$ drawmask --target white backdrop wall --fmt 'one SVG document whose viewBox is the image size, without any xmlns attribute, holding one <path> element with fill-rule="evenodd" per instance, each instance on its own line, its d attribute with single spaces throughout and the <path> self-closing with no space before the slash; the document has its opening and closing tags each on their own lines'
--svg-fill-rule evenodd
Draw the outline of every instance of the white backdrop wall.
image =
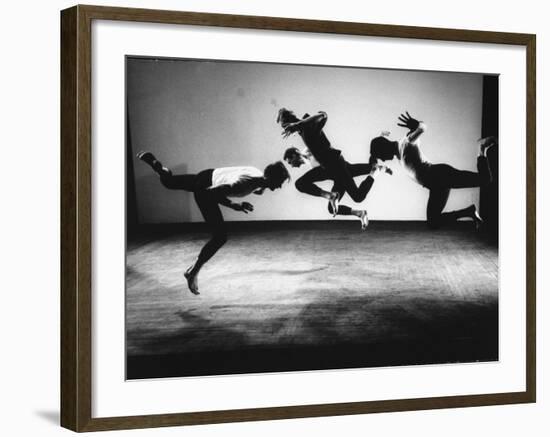
<svg viewBox="0 0 550 437">
<path fill-rule="evenodd" d="M 74 5 L 74 1 L 58 0 L 46 2 L 32 0 L 28 2 L 10 2 L 3 5 L 4 23 L 0 29 L 3 54 L 0 85 L 4 164 L 0 176 L 4 209 L 0 217 L 3 261 L 1 284 L 4 311 L 0 321 L 3 358 L 0 362 L 2 385 L 0 400 L 4 413 L 0 425 L 1 435 L 56 437 L 73 435 L 58 426 L 59 412 L 59 10 Z M 548 339 L 550 328 L 546 315 L 550 310 L 545 291 L 550 287 L 547 264 L 550 239 L 548 229 L 542 225 L 550 219 L 547 195 L 550 185 L 543 169 L 550 166 L 549 156 L 542 146 L 549 143 L 548 128 L 550 89 L 544 79 L 550 75 L 548 14 L 545 2 L 526 0 L 520 4 L 491 0 L 482 2 L 471 0 L 453 3 L 424 0 L 362 3 L 352 0 L 331 2 L 290 1 L 262 2 L 251 0 L 93 0 L 95 4 L 319 19 L 532 33 L 537 33 L 537 95 L 538 193 L 537 206 L 538 298 L 537 338 L 538 348 L 538 402 L 533 404 L 292 420 L 113 432 L 103 435 L 156 437 L 169 436 L 205 437 L 236 436 L 248 437 L 292 435 L 325 437 L 337 435 L 350 436 L 379 435 L 389 436 L 454 437 L 489 435 L 508 437 L 526 436 L 547 437 L 550 383 L 545 371 L 549 362 Z"/>
<path fill-rule="evenodd" d="M 207 168 L 241 165 L 252 165 L 263 169 L 266 164 L 282 159 L 284 150 L 292 145 L 302 148 L 303 143 L 297 134 L 284 141 L 275 117 L 281 105 L 294 110 L 300 115 L 324 110 L 329 116 L 324 130 L 334 146 L 341 149 L 349 162 L 368 162 L 370 140 L 385 130 L 390 130 L 394 139 L 400 139 L 407 130 L 396 126 L 397 116 L 406 110 L 427 123 L 429 129 L 422 139 L 423 151 L 432 162 L 446 162 L 460 169 L 476 170 L 477 142 L 481 132 L 482 74 L 426 72 L 250 63 L 139 59 L 129 58 L 127 66 L 128 110 L 133 151 L 150 150 L 177 173 L 194 173 Z M 203 220 L 190 193 L 166 190 L 150 168 L 134 158 L 138 216 L 141 223 L 196 221 Z M 428 191 L 415 183 L 395 166 L 394 176 L 381 176 L 364 202 L 372 218 L 390 220 L 424 220 Z M 293 180 L 281 190 L 261 196 L 250 196 L 256 208 L 253 214 L 246 215 L 223 209 L 228 220 L 330 219 L 324 200 L 305 195 L 294 189 L 294 181 L 308 169 L 291 169 Z M 448 206 L 450 210 L 478 202 L 479 189 L 453 190 Z M 328 182 L 323 185 L 328 189 L 332 185 Z M 347 196 L 345 203 L 353 203 Z"/>
</svg>

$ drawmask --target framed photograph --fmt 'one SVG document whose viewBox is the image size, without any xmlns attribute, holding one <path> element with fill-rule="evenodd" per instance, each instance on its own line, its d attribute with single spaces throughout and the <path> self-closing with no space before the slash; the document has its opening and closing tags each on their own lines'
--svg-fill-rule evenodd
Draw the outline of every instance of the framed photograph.
<svg viewBox="0 0 550 437">
<path fill-rule="evenodd" d="M 462 30 L 88 6 L 76 6 L 61 12 L 61 272 L 61 425 L 76 432 L 535 402 L 536 371 L 535 366 L 535 35 Z"/>
</svg>

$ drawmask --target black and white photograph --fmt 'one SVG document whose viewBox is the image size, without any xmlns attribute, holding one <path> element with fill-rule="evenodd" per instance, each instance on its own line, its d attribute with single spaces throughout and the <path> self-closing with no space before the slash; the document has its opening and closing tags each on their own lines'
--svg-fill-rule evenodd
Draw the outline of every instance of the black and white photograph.
<svg viewBox="0 0 550 437">
<path fill-rule="evenodd" d="M 126 379 L 139 379 L 322 370 L 491 362 L 499 360 L 499 244 L 498 185 L 499 75 L 462 72 L 408 70 L 133 56 L 126 56 L 126 170 L 126 220 L 125 329 Z"/>
</svg>

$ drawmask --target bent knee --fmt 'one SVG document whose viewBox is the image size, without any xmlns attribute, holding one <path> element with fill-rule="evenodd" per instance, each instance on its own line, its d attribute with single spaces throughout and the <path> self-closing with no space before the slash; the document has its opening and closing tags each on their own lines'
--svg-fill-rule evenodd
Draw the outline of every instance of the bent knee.
<svg viewBox="0 0 550 437">
<path fill-rule="evenodd" d="M 366 194 L 364 194 L 357 192 L 349 193 L 348 191 L 348 194 L 355 203 L 360 203 L 364 201 L 366 197 Z"/>
</svg>

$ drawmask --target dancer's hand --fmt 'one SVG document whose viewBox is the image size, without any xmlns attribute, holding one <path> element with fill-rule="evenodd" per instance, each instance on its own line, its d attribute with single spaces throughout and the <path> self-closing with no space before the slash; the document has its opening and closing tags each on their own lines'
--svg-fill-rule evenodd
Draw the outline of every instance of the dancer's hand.
<svg viewBox="0 0 550 437">
<path fill-rule="evenodd" d="M 398 118 L 400 122 L 396 124 L 401 127 L 405 127 L 409 129 L 409 132 L 415 131 L 418 127 L 420 123 L 419 121 L 415 119 L 406 111 L 406 113 L 405 114 L 401 114 Z"/>
<path fill-rule="evenodd" d="M 384 165 L 379 164 L 375 164 L 372 168 L 370 175 L 373 177 L 375 177 L 383 171 L 388 174 L 392 175 L 393 173 L 393 171 L 388 167 Z"/>
<path fill-rule="evenodd" d="M 283 138 L 287 138 L 288 137 L 292 134 L 298 131 L 300 126 L 300 122 L 295 122 L 293 123 L 289 123 L 284 126 L 283 125 L 283 130 L 282 134 Z"/>
<path fill-rule="evenodd" d="M 247 202 L 243 202 L 241 203 L 236 203 L 233 205 L 233 209 L 237 211 L 241 211 L 247 214 L 249 213 L 247 212 L 252 212 L 254 209 L 253 205 Z"/>
</svg>

